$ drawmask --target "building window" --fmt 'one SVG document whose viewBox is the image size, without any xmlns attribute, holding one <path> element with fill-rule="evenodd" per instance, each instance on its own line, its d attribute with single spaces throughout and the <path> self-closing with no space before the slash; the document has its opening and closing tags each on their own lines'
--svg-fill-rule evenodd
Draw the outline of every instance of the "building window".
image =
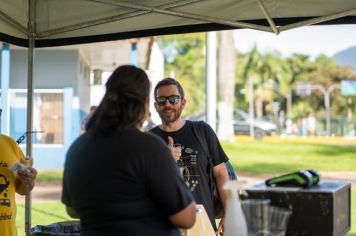
<svg viewBox="0 0 356 236">
<path fill-rule="evenodd" d="M 34 145 L 35 144 L 63 144 L 64 116 L 64 101 L 63 90 L 35 90 L 34 94 L 33 125 L 33 131 L 41 131 L 32 135 Z M 25 90 L 11 90 L 9 95 L 10 107 L 10 134 L 15 140 L 25 133 L 27 129 L 27 94 Z"/>
</svg>

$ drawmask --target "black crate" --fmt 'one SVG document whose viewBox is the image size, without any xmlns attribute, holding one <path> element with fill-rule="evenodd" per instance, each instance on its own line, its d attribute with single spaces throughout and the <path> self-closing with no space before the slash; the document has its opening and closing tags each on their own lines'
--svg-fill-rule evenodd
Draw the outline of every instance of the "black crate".
<svg viewBox="0 0 356 236">
<path fill-rule="evenodd" d="M 246 190 L 250 199 L 270 199 L 272 205 L 291 209 L 293 212 L 289 220 L 286 236 L 344 236 L 350 230 L 351 222 L 351 183 L 343 181 L 321 181 L 318 185 L 307 188 L 285 187 L 267 187 L 265 183 L 261 183 L 247 187 Z"/>
</svg>

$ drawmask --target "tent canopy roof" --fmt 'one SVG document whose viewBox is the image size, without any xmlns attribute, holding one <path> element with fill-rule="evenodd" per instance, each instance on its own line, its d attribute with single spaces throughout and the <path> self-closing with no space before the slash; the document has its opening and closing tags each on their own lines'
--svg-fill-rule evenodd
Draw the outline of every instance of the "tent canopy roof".
<svg viewBox="0 0 356 236">
<path fill-rule="evenodd" d="M 138 0 L 132 1 L 110 0 L 3 0 L 0 6 L 0 40 L 21 46 L 28 46 L 28 34 L 34 35 L 36 47 L 56 46 L 113 40 L 157 35 L 244 28 L 255 29 L 275 33 L 305 25 L 318 24 L 329 24 L 356 23 L 356 0 L 350 0 L 179 0 Z"/>
</svg>

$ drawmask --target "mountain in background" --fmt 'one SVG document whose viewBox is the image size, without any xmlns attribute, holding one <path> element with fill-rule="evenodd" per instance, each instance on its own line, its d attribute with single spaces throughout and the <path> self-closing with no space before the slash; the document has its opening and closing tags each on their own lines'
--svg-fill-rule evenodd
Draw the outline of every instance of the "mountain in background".
<svg viewBox="0 0 356 236">
<path fill-rule="evenodd" d="M 356 46 L 355 46 L 348 48 L 341 51 L 337 53 L 333 56 L 333 58 L 336 62 L 338 64 L 342 66 L 349 66 L 353 68 L 354 69 L 356 69 Z"/>
</svg>

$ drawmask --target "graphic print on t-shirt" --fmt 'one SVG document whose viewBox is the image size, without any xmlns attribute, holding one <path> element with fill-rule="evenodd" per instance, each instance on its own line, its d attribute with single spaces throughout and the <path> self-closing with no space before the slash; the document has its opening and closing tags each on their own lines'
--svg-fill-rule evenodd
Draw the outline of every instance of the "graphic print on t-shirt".
<svg viewBox="0 0 356 236">
<path fill-rule="evenodd" d="M 8 187 L 10 183 L 9 179 L 8 181 L 5 175 L 2 175 L 0 172 L 0 206 L 4 206 L 11 207 L 10 200 L 8 197 Z"/>
<path fill-rule="evenodd" d="M 199 175 L 195 174 L 198 173 L 197 158 L 198 152 L 189 147 L 185 147 L 181 144 L 181 157 L 178 161 L 177 163 L 180 169 L 184 180 L 188 188 L 193 192 L 199 183 Z"/>
</svg>

